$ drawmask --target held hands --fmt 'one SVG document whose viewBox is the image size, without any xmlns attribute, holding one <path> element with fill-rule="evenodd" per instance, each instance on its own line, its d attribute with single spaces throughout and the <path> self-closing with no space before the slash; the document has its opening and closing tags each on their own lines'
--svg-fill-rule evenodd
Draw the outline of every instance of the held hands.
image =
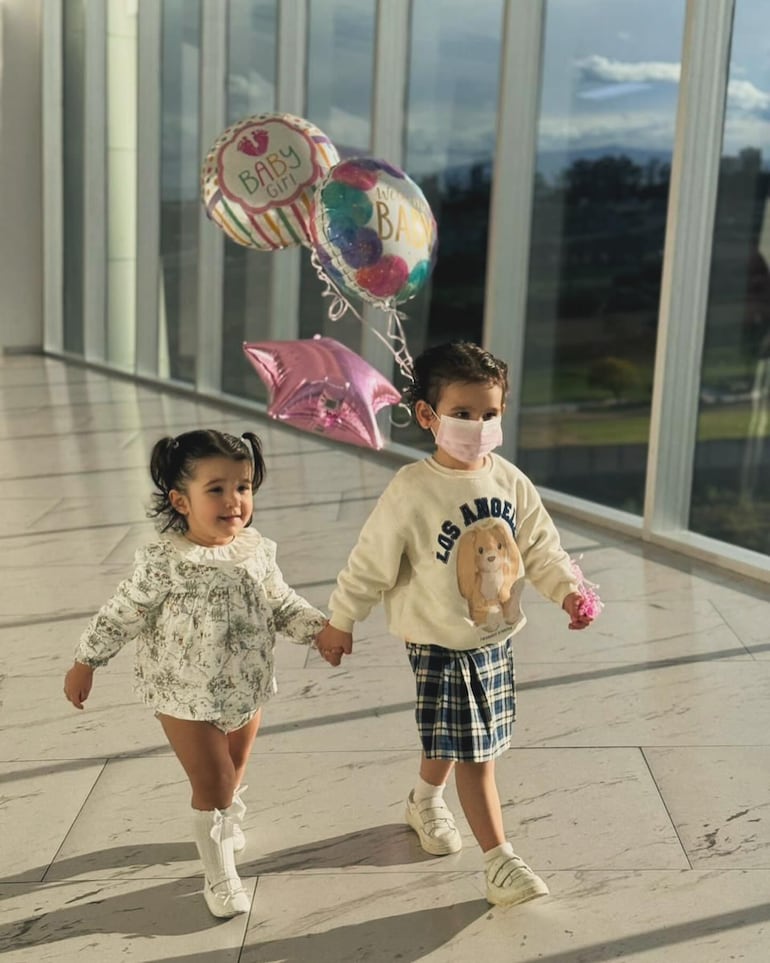
<svg viewBox="0 0 770 963">
<path fill-rule="evenodd" d="M 562 608 L 566 611 L 570 618 L 570 622 L 568 628 L 572 630 L 581 630 L 589 626 L 593 620 L 593 616 L 584 611 L 584 598 L 579 592 L 573 592 L 566 596 L 562 604 Z"/>
<path fill-rule="evenodd" d="M 66 674 L 64 682 L 64 693 L 68 701 L 72 703 L 75 708 L 82 710 L 92 688 L 94 671 L 91 667 L 76 661 Z"/>
<path fill-rule="evenodd" d="M 343 654 L 351 655 L 353 641 L 352 634 L 335 628 L 329 622 L 316 636 L 316 647 L 324 659 L 332 666 L 340 666 Z"/>
</svg>

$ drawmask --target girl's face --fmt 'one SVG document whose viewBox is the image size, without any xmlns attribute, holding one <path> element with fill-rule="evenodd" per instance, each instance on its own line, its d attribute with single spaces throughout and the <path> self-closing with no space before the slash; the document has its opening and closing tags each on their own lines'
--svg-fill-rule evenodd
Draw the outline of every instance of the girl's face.
<svg viewBox="0 0 770 963">
<path fill-rule="evenodd" d="M 185 517 L 188 526 L 186 534 L 187 538 L 200 545 L 212 547 L 226 544 L 232 541 L 236 534 L 245 527 L 251 518 L 253 510 L 252 467 L 250 460 L 235 461 L 225 456 L 218 456 L 200 460 L 195 467 L 194 475 L 186 484 L 185 490 L 171 490 L 168 496 L 175 510 Z"/>
<path fill-rule="evenodd" d="M 436 434 L 441 416 L 473 421 L 483 421 L 502 416 L 504 409 L 503 389 L 500 385 L 489 383 L 452 382 L 443 387 L 434 410 L 424 401 L 418 401 L 415 407 L 415 415 L 419 424 L 424 428 L 430 429 Z M 463 470 L 477 470 L 483 466 L 484 457 L 472 462 L 461 461 L 437 445 L 435 456 L 437 462 L 445 467 Z"/>
</svg>

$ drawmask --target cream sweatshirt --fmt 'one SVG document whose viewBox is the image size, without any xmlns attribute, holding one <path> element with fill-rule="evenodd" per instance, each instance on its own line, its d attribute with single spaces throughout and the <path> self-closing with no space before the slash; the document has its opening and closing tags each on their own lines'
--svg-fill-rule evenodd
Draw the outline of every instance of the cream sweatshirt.
<svg viewBox="0 0 770 963">
<path fill-rule="evenodd" d="M 331 625 L 343 631 L 352 631 L 355 622 L 363 621 L 378 602 L 384 601 L 390 633 L 407 641 L 465 650 L 500 641 L 519 631 L 526 621 L 519 602 L 526 579 L 544 596 L 560 605 L 568 594 L 579 590 L 567 553 L 561 547 L 559 535 L 532 482 L 517 467 L 494 453 L 477 472 L 444 468 L 431 457 L 401 469 L 386 488 L 365 524 L 330 597 Z"/>
</svg>

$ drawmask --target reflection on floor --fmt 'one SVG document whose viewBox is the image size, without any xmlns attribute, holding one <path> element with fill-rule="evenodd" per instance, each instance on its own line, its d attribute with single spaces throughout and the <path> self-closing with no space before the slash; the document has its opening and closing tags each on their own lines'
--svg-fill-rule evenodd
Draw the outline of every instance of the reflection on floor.
<svg viewBox="0 0 770 963">
<path fill-rule="evenodd" d="M 76 713 L 62 697 L 62 676 L 86 619 L 128 570 L 135 548 L 149 536 L 147 454 L 157 437 L 200 425 L 259 431 L 268 456 L 268 480 L 258 496 L 256 526 L 278 541 L 284 574 L 321 606 L 363 520 L 395 468 L 379 455 L 339 447 L 219 406 L 203 404 L 55 361 L 22 356 L 0 362 L 0 502 L 2 545 L 0 764 L 2 794 L 0 951 L 15 961 L 169 961 L 197 963 L 264 961 L 549 961 L 765 961 L 770 943 L 770 609 L 766 589 L 558 518 L 566 545 L 600 587 L 608 608 L 590 633 L 570 633 L 556 606 L 529 595 L 529 624 L 516 643 L 520 701 L 514 748 L 499 761 L 499 780 L 508 831 L 517 849 L 548 881 L 553 897 L 510 910 L 493 909 L 484 902 L 479 853 L 461 816 L 466 848 L 444 859 L 426 857 L 402 822 L 404 798 L 415 776 L 417 753 L 412 711 L 412 678 L 399 642 L 387 635 L 381 611 L 361 627 L 355 655 L 334 671 L 308 650 L 285 641 L 279 645 L 279 693 L 267 710 L 248 776 L 247 847 L 239 862 L 254 903 L 250 916 L 215 922 L 201 900 L 198 866 L 188 832 L 187 784 L 152 715 L 132 697 L 128 650 L 99 672 L 87 711 Z"/>
</svg>

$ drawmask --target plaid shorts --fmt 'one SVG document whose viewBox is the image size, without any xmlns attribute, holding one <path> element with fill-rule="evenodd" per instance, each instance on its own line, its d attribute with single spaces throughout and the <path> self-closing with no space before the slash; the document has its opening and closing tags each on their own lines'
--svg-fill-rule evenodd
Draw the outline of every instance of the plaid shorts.
<svg viewBox="0 0 770 963">
<path fill-rule="evenodd" d="M 466 651 L 447 649 L 439 646 L 405 643 L 416 681 L 417 701 L 415 713 L 420 737 L 426 757 L 432 759 L 481 762 L 491 760 L 504 752 L 510 744 L 515 713 L 515 679 L 512 644 L 509 640 Z"/>
</svg>

